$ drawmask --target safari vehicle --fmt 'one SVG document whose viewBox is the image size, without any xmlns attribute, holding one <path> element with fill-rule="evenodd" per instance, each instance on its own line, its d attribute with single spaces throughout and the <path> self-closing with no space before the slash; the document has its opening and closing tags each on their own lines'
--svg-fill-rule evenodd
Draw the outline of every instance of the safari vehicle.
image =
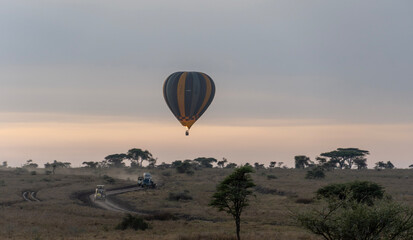
<svg viewBox="0 0 413 240">
<path fill-rule="evenodd" d="M 104 187 L 104 185 L 97 185 L 94 196 L 95 201 L 96 200 L 106 200 L 106 191 Z"/>
<path fill-rule="evenodd" d="M 142 177 L 138 177 L 138 186 L 148 188 L 155 188 L 156 186 L 157 185 L 153 182 L 152 177 L 150 173 L 143 173 L 143 175 Z"/>
</svg>

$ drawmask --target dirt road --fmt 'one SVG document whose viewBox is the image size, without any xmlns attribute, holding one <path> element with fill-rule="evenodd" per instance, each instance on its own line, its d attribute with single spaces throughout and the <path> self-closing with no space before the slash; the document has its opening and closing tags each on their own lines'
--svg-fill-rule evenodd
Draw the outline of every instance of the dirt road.
<svg viewBox="0 0 413 240">
<path fill-rule="evenodd" d="M 118 189 L 110 190 L 106 191 L 106 200 L 95 200 L 94 198 L 94 194 L 90 194 L 89 197 L 90 202 L 96 206 L 105 209 L 118 212 L 122 212 L 138 214 L 145 215 L 144 213 L 130 210 L 112 201 L 110 196 L 112 196 L 123 193 L 127 192 L 143 190 L 142 189 L 141 187 L 133 186 L 129 186 L 129 187 Z"/>
</svg>

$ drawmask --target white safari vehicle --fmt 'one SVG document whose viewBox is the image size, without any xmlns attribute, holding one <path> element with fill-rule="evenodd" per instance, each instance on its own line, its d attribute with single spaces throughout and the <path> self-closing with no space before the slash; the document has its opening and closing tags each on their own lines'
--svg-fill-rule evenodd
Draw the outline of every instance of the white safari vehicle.
<svg viewBox="0 0 413 240">
<path fill-rule="evenodd" d="M 143 177 L 138 177 L 138 186 L 146 188 L 155 188 L 156 186 L 157 185 L 153 182 L 152 177 L 150 173 L 143 173 Z"/>
<path fill-rule="evenodd" d="M 96 200 L 105 200 L 106 198 L 106 192 L 104 188 L 104 185 L 97 185 L 94 196 L 95 201 Z"/>
</svg>

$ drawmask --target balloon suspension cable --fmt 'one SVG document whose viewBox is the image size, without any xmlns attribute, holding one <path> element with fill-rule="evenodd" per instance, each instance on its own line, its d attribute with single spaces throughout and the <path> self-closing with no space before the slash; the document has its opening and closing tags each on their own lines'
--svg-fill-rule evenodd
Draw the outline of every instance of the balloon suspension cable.
<svg viewBox="0 0 413 240">
<path fill-rule="evenodd" d="M 189 128 L 187 126 L 186 129 L 185 135 L 188 136 L 189 134 Z"/>
</svg>

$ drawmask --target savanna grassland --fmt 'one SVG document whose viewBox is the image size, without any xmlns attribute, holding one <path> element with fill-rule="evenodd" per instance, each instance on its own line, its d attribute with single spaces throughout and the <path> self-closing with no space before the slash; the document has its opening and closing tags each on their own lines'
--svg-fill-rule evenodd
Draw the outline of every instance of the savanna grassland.
<svg viewBox="0 0 413 240">
<path fill-rule="evenodd" d="M 232 169 L 206 169 L 196 170 L 193 175 L 179 174 L 173 169 L 130 169 L 126 170 L 110 169 L 101 171 L 85 169 L 57 169 L 55 174 L 46 175 L 43 169 L 37 169 L 35 175 L 29 171 L 25 171 L 10 168 L 0 170 L 0 239 L 182 239 L 235 239 L 235 229 L 233 219 L 226 214 L 208 206 L 209 202 L 217 184 L 233 171 Z M 326 179 L 316 180 L 305 179 L 306 170 L 274 168 L 276 169 L 258 169 L 252 176 L 255 183 L 254 196 L 250 197 L 250 206 L 246 208 L 241 217 L 241 239 L 320 239 L 297 226 L 294 220 L 294 214 L 319 204 L 312 199 L 317 189 L 328 184 L 358 180 L 366 180 L 375 182 L 383 186 L 388 194 L 395 200 L 413 208 L 413 170 L 404 169 L 382 170 L 337 170 L 326 172 Z M 116 230 L 115 226 L 121 221 L 125 214 L 96 208 L 79 200 L 76 196 L 81 192 L 93 191 L 97 184 L 105 184 L 109 189 L 135 184 L 138 176 L 147 171 L 151 173 L 159 188 L 125 193 L 117 195 L 114 200 L 134 210 L 144 213 L 148 216 L 174 216 L 159 220 L 148 220 L 151 228 L 144 231 L 124 230 Z M 21 193 L 26 190 L 37 191 L 37 196 L 42 202 L 25 202 Z M 101 176 L 108 175 L 116 179 L 114 184 L 108 185 Z"/>
</svg>

